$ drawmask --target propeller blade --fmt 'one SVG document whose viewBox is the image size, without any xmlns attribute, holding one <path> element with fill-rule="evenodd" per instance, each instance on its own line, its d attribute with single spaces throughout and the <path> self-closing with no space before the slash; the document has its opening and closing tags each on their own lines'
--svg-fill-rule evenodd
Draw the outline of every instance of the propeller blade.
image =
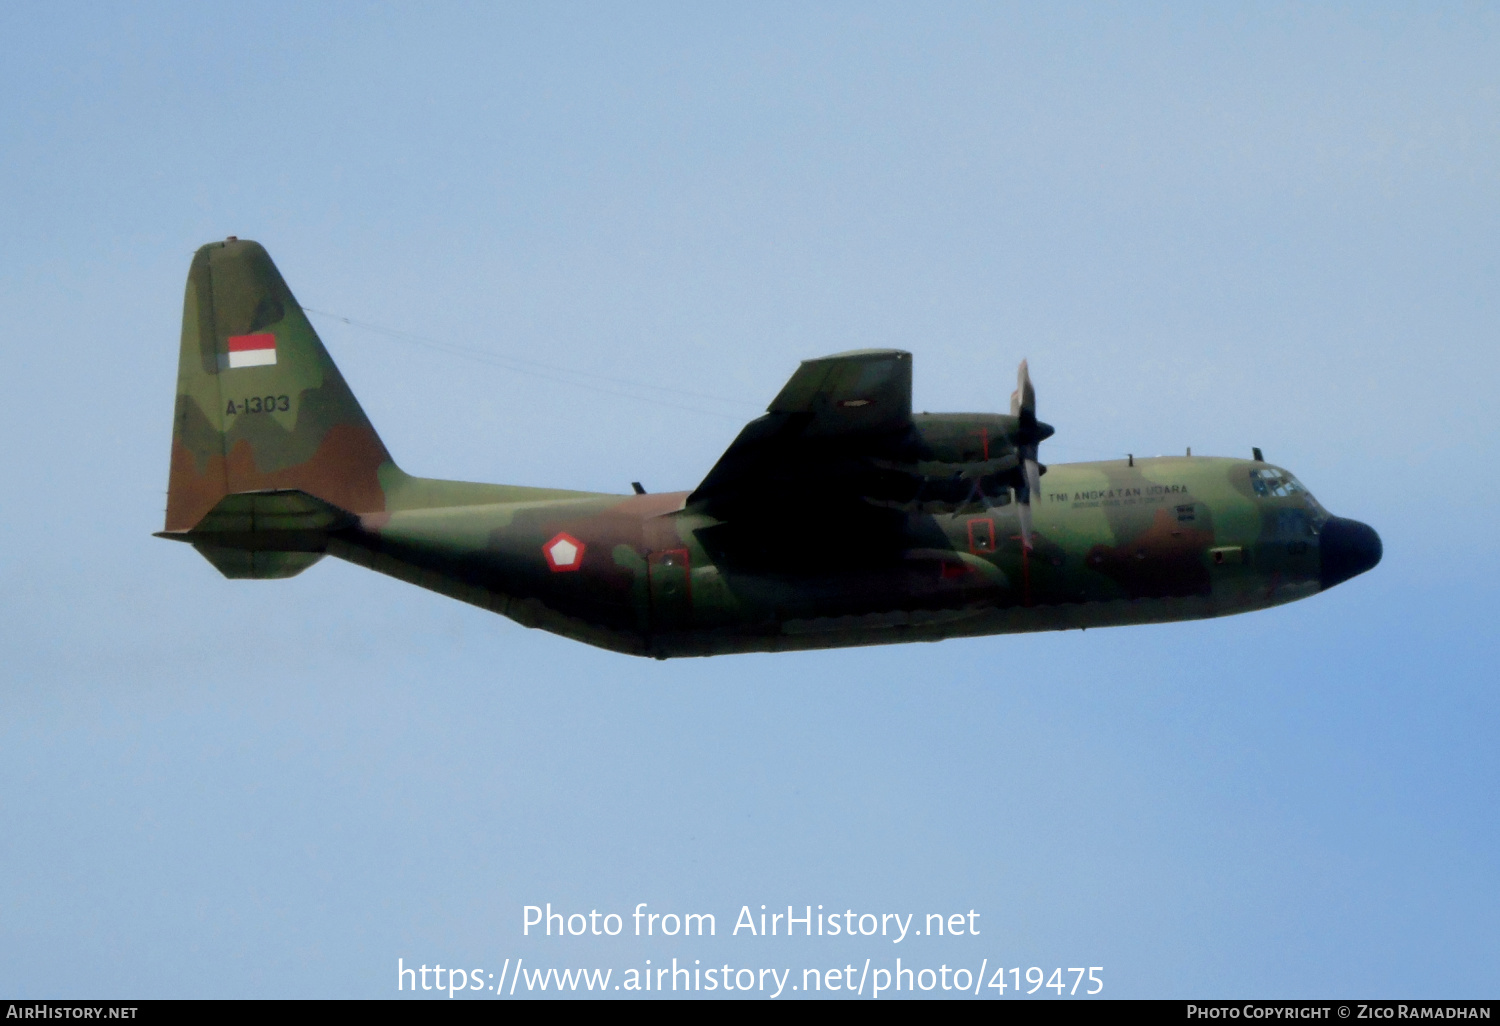
<svg viewBox="0 0 1500 1026">
<path fill-rule="evenodd" d="M 1034 459 L 1026 459 L 1024 463 L 1024 471 L 1028 493 L 1027 497 L 1028 503 L 1032 496 L 1040 493 L 1039 479 L 1040 475 L 1040 468 L 1038 462 Z"/>
<path fill-rule="evenodd" d="M 1040 437 L 1036 416 L 1036 402 L 1035 391 L 1030 381 L 1028 363 L 1024 359 L 1018 367 L 1017 386 L 1011 397 L 1011 414 L 1018 419 L 1016 442 L 1018 455 L 1021 461 L 1021 485 L 1016 489 L 1017 511 L 1023 548 L 1029 551 L 1032 547 L 1031 499 L 1039 490 L 1040 469 L 1037 460 Z"/>
<path fill-rule="evenodd" d="M 1034 420 L 1036 406 L 1034 389 L 1030 381 L 1027 361 L 1023 360 L 1019 365 L 1017 379 L 1017 389 L 1011 395 L 1011 415 L 1019 418 L 1027 413 Z"/>
<path fill-rule="evenodd" d="M 1033 497 L 1040 493 L 1039 482 L 1040 471 L 1037 461 L 1033 459 L 1025 459 L 1023 466 L 1025 485 L 1018 507 L 1018 512 L 1021 523 L 1022 545 L 1028 551 L 1032 549 L 1031 534 L 1031 502 Z"/>
</svg>

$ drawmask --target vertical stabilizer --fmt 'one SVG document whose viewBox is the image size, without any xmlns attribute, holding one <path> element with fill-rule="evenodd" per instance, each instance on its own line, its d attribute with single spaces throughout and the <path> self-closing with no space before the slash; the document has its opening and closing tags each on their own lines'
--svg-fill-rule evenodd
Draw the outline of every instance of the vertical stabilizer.
<svg viewBox="0 0 1500 1026">
<path fill-rule="evenodd" d="M 249 492 L 299 490 L 342 510 L 361 515 L 387 508 L 380 472 L 398 476 L 387 451 L 263 247 L 257 243 L 232 239 L 199 248 L 192 261 L 185 298 L 166 519 L 168 533 L 192 530 L 227 495 Z"/>
</svg>

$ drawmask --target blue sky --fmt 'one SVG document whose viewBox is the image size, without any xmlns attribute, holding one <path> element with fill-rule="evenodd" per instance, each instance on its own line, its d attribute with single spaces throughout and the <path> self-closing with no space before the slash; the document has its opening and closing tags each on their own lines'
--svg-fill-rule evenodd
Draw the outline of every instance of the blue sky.
<svg viewBox="0 0 1500 1026">
<path fill-rule="evenodd" d="M 0 992 L 8 996 L 390 996 L 404 964 L 642 967 L 646 958 L 819 968 L 903 956 L 919 965 L 1102 966 L 1109 996 L 1493 996 L 1500 978 L 1500 756 L 1496 756 L 1497 382 L 1500 378 L 1500 20 L 1493 5 L 437 5 L 47 5 L 0 10 L 0 296 L 10 317 L 0 652 Z M 913 350 L 919 409 L 1003 409 L 1019 358 L 1030 358 L 1051 462 L 1182 451 L 1241 456 L 1258 444 L 1337 512 L 1377 526 L 1387 555 L 1376 571 L 1308 601 L 1230 620 L 875 649 L 655 663 L 598 652 L 330 560 L 290 582 L 227 582 L 190 551 L 149 537 L 161 525 L 182 287 L 192 250 L 230 233 L 264 242 L 305 306 L 492 354 L 484 363 L 316 316 L 325 341 L 402 467 L 429 476 L 607 490 L 690 488 L 804 358 L 863 345 Z M 981 936 L 885 941 L 724 937 L 742 904 L 885 912 L 980 911 Z M 548 902 L 571 911 L 709 911 L 721 924 L 712 941 L 522 937 L 522 906 Z"/>
</svg>

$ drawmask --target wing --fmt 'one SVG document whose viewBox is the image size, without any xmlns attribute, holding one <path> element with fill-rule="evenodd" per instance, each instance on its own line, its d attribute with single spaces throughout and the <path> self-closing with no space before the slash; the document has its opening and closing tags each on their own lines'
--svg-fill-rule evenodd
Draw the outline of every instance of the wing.
<svg viewBox="0 0 1500 1026">
<path fill-rule="evenodd" d="M 906 351 L 873 349 L 847 352 L 804 362 L 767 409 L 770 414 L 810 415 L 809 431 L 813 436 L 836 435 L 882 434 L 906 429 L 911 423 L 912 355 Z"/>
<path fill-rule="evenodd" d="M 880 472 L 872 461 L 887 459 L 902 449 L 912 432 L 911 389 L 911 353 L 897 350 L 857 350 L 803 362 L 763 415 L 746 426 L 687 501 L 717 517 L 768 516 L 806 500 L 838 504 L 856 503 L 870 491 L 869 479 Z"/>
</svg>

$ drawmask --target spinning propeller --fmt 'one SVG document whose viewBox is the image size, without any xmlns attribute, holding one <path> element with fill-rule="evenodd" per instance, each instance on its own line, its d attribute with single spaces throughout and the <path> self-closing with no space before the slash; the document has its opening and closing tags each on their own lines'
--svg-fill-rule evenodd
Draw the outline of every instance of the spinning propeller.
<svg viewBox="0 0 1500 1026">
<path fill-rule="evenodd" d="M 1052 434 L 1051 428 L 1037 422 L 1035 391 L 1030 381 L 1027 362 L 1023 360 L 1019 365 L 1017 390 L 1011 394 L 1010 412 L 1018 421 L 1015 437 L 1016 453 L 1020 463 L 1019 469 L 1020 483 L 1016 489 L 1017 511 L 1023 548 L 1029 551 L 1032 547 L 1031 498 L 1039 492 L 1039 480 L 1042 469 L 1038 462 L 1038 449 L 1040 441 Z"/>
</svg>

